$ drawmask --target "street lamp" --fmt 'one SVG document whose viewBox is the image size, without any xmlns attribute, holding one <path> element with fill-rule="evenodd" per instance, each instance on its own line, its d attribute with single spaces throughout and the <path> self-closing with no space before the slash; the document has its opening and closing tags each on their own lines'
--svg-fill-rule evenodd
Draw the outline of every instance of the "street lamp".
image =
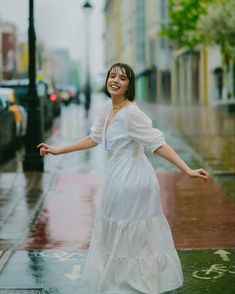
<svg viewBox="0 0 235 294">
<path fill-rule="evenodd" d="M 86 116 L 88 116 L 88 112 L 90 108 L 91 98 L 91 90 L 90 79 L 89 56 L 89 46 L 90 48 L 89 41 L 89 20 L 90 12 L 93 7 L 89 1 L 85 1 L 84 5 L 81 7 L 84 9 L 85 13 L 86 22 L 85 41 L 85 55 L 86 53 L 85 60 L 86 64 L 85 69 L 86 72 L 85 77 L 85 85 L 84 89 L 85 99 L 85 104 Z"/>
<path fill-rule="evenodd" d="M 29 0 L 29 25 L 28 32 L 29 54 L 29 62 L 28 69 L 29 81 L 28 104 L 28 115 L 27 132 L 25 146 L 26 151 L 23 162 L 23 171 L 43 171 L 44 167 L 43 160 L 38 151 L 35 147 L 42 141 L 43 137 L 43 131 L 41 111 L 40 103 L 39 98 L 37 94 L 36 83 L 36 62 L 35 58 L 36 54 L 36 36 L 34 26 L 34 0 Z"/>
</svg>

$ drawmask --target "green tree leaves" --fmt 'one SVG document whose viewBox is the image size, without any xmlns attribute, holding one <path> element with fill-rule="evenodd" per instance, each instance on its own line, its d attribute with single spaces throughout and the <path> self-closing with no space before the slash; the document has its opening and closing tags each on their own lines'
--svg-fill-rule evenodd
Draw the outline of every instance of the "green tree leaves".
<svg viewBox="0 0 235 294">
<path fill-rule="evenodd" d="M 199 37 L 195 33 L 197 29 L 197 24 L 199 19 L 201 15 L 206 14 L 207 10 L 205 5 L 213 0 L 169 0 L 169 13 L 170 23 L 169 27 L 163 29 L 160 35 L 166 36 L 171 39 L 175 41 L 175 45 L 178 47 L 184 46 L 192 48 L 200 42 Z"/>
<path fill-rule="evenodd" d="M 216 44 L 220 46 L 223 53 L 227 56 L 235 56 L 235 0 L 216 0 L 213 4 L 208 6 L 208 11 L 206 15 L 202 16 L 198 22 L 197 29 L 201 39 L 203 43 L 208 44 Z"/>
<path fill-rule="evenodd" d="M 227 55 L 234 55 L 235 51 L 235 0 L 169 0 L 169 5 L 170 9 L 169 14 L 170 22 L 169 26 L 163 29 L 160 34 L 167 37 L 172 40 L 173 40 L 176 47 L 186 47 L 193 48 L 200 44 L 216 44 L 220 46 L 223 52 Z"/>
</svg>

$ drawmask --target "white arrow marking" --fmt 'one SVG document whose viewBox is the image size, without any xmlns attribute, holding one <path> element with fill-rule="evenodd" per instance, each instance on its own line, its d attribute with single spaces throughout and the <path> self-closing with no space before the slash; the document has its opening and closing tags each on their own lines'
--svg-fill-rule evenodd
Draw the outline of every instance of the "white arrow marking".
<svg viewBox="0 0 235 294">
<path fill-rule="evenodd" d="M 230 255 L 231 253 L 225 250 L 221 249 L 220 249 L 215 252 L 213 253 L 219 255 L 221 256 L 219 257 L 221 257 L 223 261 L 230 261 L 230 258 L 228 257 L 229 253 Z"/>
<path fill-rule="evenodd" d="M 74 265 L 72 270 L 71 273 L 67 274 L 64 275 L 70 279 L 70 280 L 74 280 L 78 279 L 81 274 L 80 273 L 80 269 L 81 269 L 80 265 Z"/>
</svg>

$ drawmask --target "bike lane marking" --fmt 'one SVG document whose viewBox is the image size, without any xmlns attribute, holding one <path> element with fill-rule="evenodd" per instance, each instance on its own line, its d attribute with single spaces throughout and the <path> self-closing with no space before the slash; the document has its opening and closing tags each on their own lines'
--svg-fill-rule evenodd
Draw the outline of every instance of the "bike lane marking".
<svg viewBox="0 0 235 294">
<path fill-rule="evenodd" d="M 222 277 L 225 273 L 234 274 L 235 276 L 235 265 L 233 266 L 229 266 L 221 264 L 212 264 L 209 269 L 204 269 L 198 270 L 193 272 L 193 277 L 200 279 L 207 279 L 205 280 L 216 279 Z"/>
<path fill-rule="evenodd" d="M 35 288 L 41 289 L 47 293 L 58 293 L 56 289 L 57 289 L 63 293 L 78 293 L 79 286 L 78 282 L 80 275 L 80 271 L 84 264 L 87 252 L 87 250 L 78 250 L 74 251 L 46 249 L 47 250 L 19 250 L 14 252 L 12 257 L 8 262 L 0 276 L 0 294 L 3 289 L 30 289 Z"/>
<path fill-rule="evenodd" d="M 93 212 L 96 204 L 96 196 L 101 183 L 97 176 L 92 177 L 83 175 L 62 175 L 59 180 L 52 196 L 48 198 L 43 210 L 33 226 L 32 234 L 25 245 L 17 249 L 23 249 L 15 252 L 0 277 L 0 288 L 8 286 L 11 287 L 12 283 L 17 287 L 20 285 L 25 288 L 40 287 L 46 288 L 51 287 L 65 288 L 70 289 L 73 294 L 78 286 L 79 275 L 82 270 L 84 259 L 79 256 L 75 257 L 80 248 L 86 248 L 79 245 L 87 242 L 79 242 L 78 233 L 83 232 L 77 227 L 81 220 L 80 216 L 88 217 L 90 227 L 93 221 Z M 234 278 L 232 274 L 226 272 L 223 278 L 213 279 L 207 281 L 193 277 L 192 273 L 198 270 L 210 269 L 211 265 L 216 264 L 222 264 L 221 254 L 214 254 L 217 250 L 183 250 L 179 250 L 185 278 L 185 283 L 183 288 L 173 293 L 198 294 L 210 293 L 217 294 L 235 294 L 230 290 L 235 288 L 232 278 Z M 175 201 L 173 191 L 169 191 L 163 186 L 164 208 L 168 207 L 168 213 L 173 211 L 176 213 L 168 216 L 174 229 L 181 219 L 181 241 L 187 240 L 189 230 L 185 230 L 182 226 L 187 215 L 180 211 L 179 200 L 184 200 L 187 191 L 187 201 L 189 202 L 196 197 L 195 194 L 188 197 L 188 190 L 192 188 L 190 183 L 180 174 L 166 174 L 159 177 L 163 184 L 167 181 L 169 186 L 169 178 L 181 189 L 176 194 Z M 228 235 L 215 224 L 212 231 L 205 219 L 200 218 L 200 222 L 193 226 L 191 221 L 190 224 L 191 237 L 195 235 L 194 228 L 198 236 L 197 240 L 202 241 L 199 237 L 203 235 L 200 230 L 202 222 L 206 222 L 203 228 L 207 233 L 207 239 L 211 239 L 211 233 L 215 232 L 223 243 L 227 237 L 230 243 L 232 233 Z M 234 249 L 225 249 L 233 254 L 229 256 L 230 262 L 234 264 Z M 219 285 L 213 286 L 211 281 L 218 282 L 219 280 Z M 82 209 L 82 205 L 91 207 L 87 210 Z M 190 240 L 190 244 L 194 244 L 195 238 Z M 192 216 L 191 212 L 187 211 L 188 214 L 191 220 Z M 197 204 L 199 200 L 196 198 L 193 204 Z M 72 214 L 76 216 L 76 221 L 72 218 Z M 185 195 L 181 192 L 184 188 Z M 17 277 L 12 281 L 12 276 Z M 166 192 L 170 192 L 168 198 Z M 203 190 L 201 186 L 199 193 Z M 223 227 L 228 223 L 224 222 Z M 77 207 L 82 210 L 77 211 Z M 172 221 L 174 216 L 175 223 Z M 86 236 L 82 233 L 81 237 Z M 65 211 L 66 206 L 69 208 Z M 208 227 L 208 231 L 204 229 Z M 226 292 L 222 291 L 226 288 Z M 226 285 L 229 284 L 230 288 Z"/>
<path fill-rule="evenodd" d="M 221 257 L 223 261 L 230 261 L 229 254 L 230 256 L 231 252 L 224 250 L 220 249 L 215 252 L 213 253 L 216 254 L 220 255 L 220 257 Z"/>
<path fill-rule="evenodd" d="M 225 249 L 201 249 L 193 250 L 189 249 L 183 250 L 179 250 L 179 254 L 182 264 L 184 274 L 185 282 L 183 288 L 175 291 L 174 293 L 186 294 L 190 293 L 194 294 L 202 294 L 206 293 L 211 294 L 235 294 L 235 248 L 227 248 Z M 220 250 L 224 250 L 230 257 L 229 261 L 224 261 L 220 254 L 217 253 L 222 251 Z"/>
<path fill-rule="evenodd" d="M 45 250 L 23 250 L 15 251 L 5 268 L 0 277 L 0 289 L 9 288 L 41 288 L 45 291 L 51 289 L 49 293 L 56 293 L 56 288 L 63 293 L 79 293 L 79 279 L 86 258 L 87 250 L 79 250 L 47 249 Z M 215 254 L 216 249 L 206 250 L 178 250 L 179 255 L 181 260 L 184 274 L 185 282 L 183 287 L 173 292 L 178 294 L 213 294 L 235 294 L 235 249 L 225 249 L 230 253 L 230 262 L 224 262 L 219 255 Z"/>
</svg>

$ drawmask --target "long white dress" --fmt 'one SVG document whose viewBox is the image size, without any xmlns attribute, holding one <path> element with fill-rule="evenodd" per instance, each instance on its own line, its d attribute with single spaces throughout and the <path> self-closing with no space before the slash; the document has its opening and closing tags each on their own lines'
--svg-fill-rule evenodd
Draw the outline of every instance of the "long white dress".
<svg viewBox="0 0 235 294">
<path fill-rule="evenodd" d="M 166 143 L 162 132 L 152 127 L 152 120 L 139 108 L 135 102 L 121 109 L 107 126 L 107 121 L 112 109 L 111 98 L 104 106 L 91 130 L 90 136 L 94 141 L 103 145 L 104 149 L 108 152 L 109 160 L 106 179 L 101 200 L 97 210 L 95 225 L 92 235 L 89 251 L 81 278 L 81 289 L 87 289 L 89 293 L 118 294 L 135 294 L 139 293 L 156 294 L 175 289 L 183 285 L 183 278 L 180 261 L 176 251 L 169 226 L 162 210 L 159 186 L 154 169 L 144 153 L 144 147 L 149 148 L 153 151 Z"/>
</svg>

